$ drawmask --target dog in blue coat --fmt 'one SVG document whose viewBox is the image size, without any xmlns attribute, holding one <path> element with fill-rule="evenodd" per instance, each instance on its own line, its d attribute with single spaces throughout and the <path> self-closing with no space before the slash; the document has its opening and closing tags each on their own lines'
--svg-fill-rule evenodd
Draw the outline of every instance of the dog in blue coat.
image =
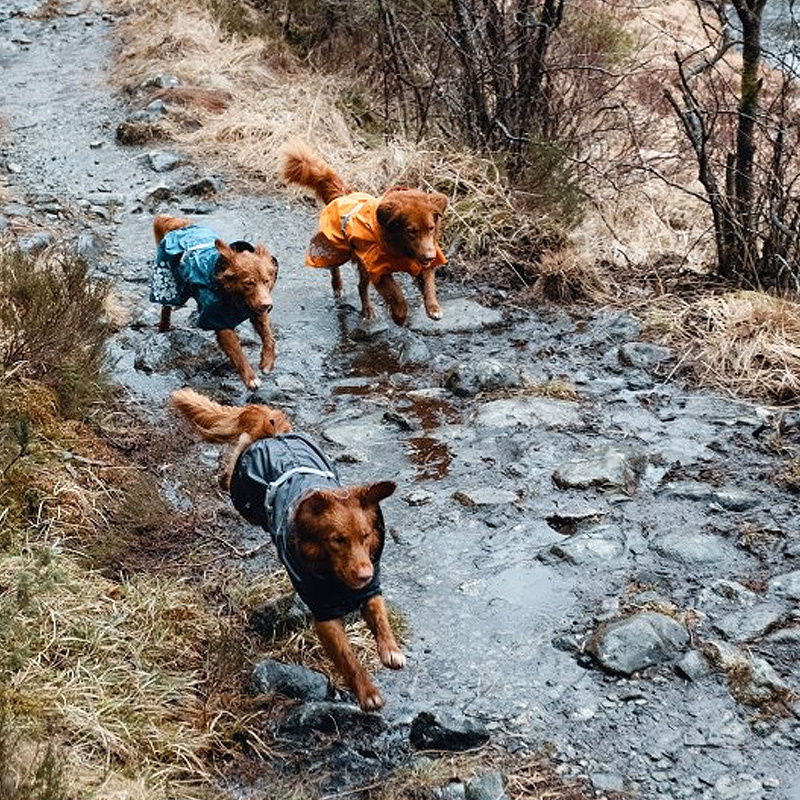
<svg viewBox="0 0 800 800">
<path fill-rule="evenodd" d="M 295 432 L 280 433 L 289 426 L 274 408 L 253 404 L 241 407 L 220 405 L 192 390 L 182 389 L 172 393 L 173 405 L 205 440 L 235 442 L 235 460 L 229 459 L 221 484 L 229 489 L 234 506 L 245 519 L 266 529 L 298 595 L 310 609 L 318 636 L 328 656 L 345 679 L 363 710 L 376 711 L 385 704 L 382 696 L 353 651 L 343 626 L 342 617 L 358 609 L 374 634 L 381 664 L 399 670 L 406 662 L 391 630 L 380 584 L 380 562 L 385 540 L 385 526 L 379 503 L 395 492 L 395 482 L 387 481 L 343 487 L 334 464 L 310 438 Z"/>
<path fill-rule="evenodd" d="M 195 224 L 188 219 L 159 214 L 154 221 L 154 232 L 157 248 L 150 289 L 150 300 L 162 306 L 159 331 L 164 332 L 170 329 L 172 308 L 183 306 L 191 297 L 197 302 L 197 324 L 201 329 L 214 331 L 219 345 L 229 358 L 248 389 L 257 389 L 261 384 L 244 353 L 235 328 L 249 318 L 262 343 L 259 365 L 261 372 L 271 371 L 275 361 L 275 343 L 270 324 L 269 314 L 273 306 L 271 292 L 277 280 L 278 263 L 262 243 L 253 246 L 246 242 L 225 243 L 213 230 Z"/>
</svg>

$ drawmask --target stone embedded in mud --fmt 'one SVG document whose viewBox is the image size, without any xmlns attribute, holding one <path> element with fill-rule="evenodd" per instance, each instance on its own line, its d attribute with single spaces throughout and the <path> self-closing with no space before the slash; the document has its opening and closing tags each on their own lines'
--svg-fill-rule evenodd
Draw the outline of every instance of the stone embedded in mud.
<svg viewBox="0 0 800 800">
<path fill-rule="evenodd" d="M 786 613 L 783 608 L 775 604 L 767 602 L 753 607 L 737 610 L 727 614 L 713 621 L 713 627 L 729 641 L 742 642 L 759 637 L 783 619 Z"/>
<path fill-rule="evenodd" d="M 497 771 L 492 771 L 481 775 L 477 776 L 469 780 L 465 787 L 465 800 L 508 800 L 508 796 L 505 792 L 503 775 Z"/>
<path fill-rule="evenodd" d="M 487 308 L 472 300 L 465 298 L 456 298 L 440 301 L 442 316 L 441 320 L 433 320 L 428 317 L 423 307 L 418 305 L 409 316 L 408 329 L 425 334 L 463 333 L 477 331 L 500 324 L 504 318 L 502 312 L 496 309 Z"/>
<path fill-rule="evenodd" d="M 744 490 L 734 489 L 716 489 L 713 496 L 714 501 L 723 508 L 730 511 L 746 511 L 760 504 L 760 499 L 755 493 Z"/>
<path fill-rule="evenodd" d="M 645 342 L 636 341 L 623 344 L 617 349 L 617 355 L 620 365 L 646 370 L 650 370 L 673 357 L 675 353 L 669 348 Z"/>
<path fill-rule="evenodd" d="M 621 620 L 603 625 L 594 633 L 587 645 L 587 651 L 592 654 L 601 666 L 612 672 L 628 675 L 643 669 L 672 661 L 685 649 L 689 641 L 688 634 L 683 626 L 670 617 L 653 612 L 644 612 Z"/>
<path fill-rule="evenodd" d="M 584 489 L 594 487 L 604 489 L 616 489 L 630 495 L 634 494 L 645 465 L 644 457 L 625 450 L 609 447 L 605 447 L 591 451 L 584 456 L 572 459 L 556 470 L 553 476 L 554 483 L 561 489 L 574 488 Z"/>
<path fill-rule="evenodd" d="M 361 730 L 372 733 L 380 733 L 388 727 L 388 723 L 380 715 L 363 712 L 357 706 L 346 703 L 323 701 L 314 701 L 303 704 L 287 715 L 280 727 L 282 733 L 288 735 L 306 735 L 313 731 L 324 733 L 337 733 L 345 731 L 357 731 Z"/>
<path fill-rule="evenodd" d="M 168 172 L 185 163 L 185 159 L 180 155 L 172 152 L 160 151 L 151 151 L 146 156 L 147 162 L 151 169 L 158 173 Z"/>
<path fill-rule="evenodd" d="M 800 570 L 793 571 L 776 576 L 769 581 L 768 586 L 768 591 L 772 594 L 782 596 L 794 601 L 800 601 Z"/>
<path fill-rule="evenodd" d="M 510 504 L 518 501 L 520 496 L 515 492 L 489 487 L 482 487 L 473 489 L 459 490 L 453 494 L 453 499 L 465 506 L 471 508 Z"/>
<path fill-rule="evenodd" d="M 651 549 L 666 559 L 689 565 L 722 563 L 735 555 L 735 548 L 727 541 L 721 537 L 713 535 L 690 531 L 676 531 L 661 536 L 651 542 Z"/>
<path fill-rule="evenodd" d="M 206 197 L 220 193 L 223 188 L 223 184 L 220 178 L 213 176 L 207 176 L 190 183 L 181 188 L 183 193 L 194 197 Z"/>
<path fill-rule="evenodd" d="M 299 665 L 283 663 L 272 659 L 266 659 L 255 666 L 251 678 L 251 692 L 262 694 L 279 694 L 292 699 L 298 699 L 306 701 L 327 700 L 331 698 L 333 694 L 330 682 L 326 676 L 319 672 L 307 669 Z"/>
<path fill-rule="evenodd" d="M 480 428 L 497 428 L 502 429 L 518 427 L 542 427 L 558 430 L 562 429 L 579 430 L 584 428 L 578 405 L 570 401 L 538 397 L 521 397 L 519 398 L 503 399 L 491 401 L 480 406 L 474 418 L 474 425 Z"/>
<path fill-rule="evenodd" d="M 509 365 L 493 359 L 483 359 L 475 361 L 463 362 L 451 368 L 443 377 L 443 385 L 455 395 L 463 397 L 469 397 L 474 396 L 483 391 L 490 391 L 503 388 L 516 388 L 522 385 L 522 379 L 520 373 Z"/>
<path fill-rule="evenodd" d="M 449 751 L 459 751 L 472 749 L 488 742 L 489 738 L 489 732 L 484 726 L 474 721 L 464 718 L 459 718 L 449 715 L 435 715 L 429 712 L 420 712 L 412 722 L 409 735 L 409 739 L 412 746 L 417 749 L 425 749 Z"/>
<path fill-rule="evenodd" d="M 627 549 L 627 542 L 624 532 L 615 526 L 607 525 L 602 525 L 595 528 L 570 536 L 562 542 L 555 542 L 539 559 L 547 562 L 549 555 L 575 565 L 592 564 L 599 560 L 606 562 L 616 559 L 623 555 Z"/>
<path fill-rule="evenodd" d="M 676 670 L 678 674 L 692 681 L 697 681 L 703 678 L 709 674 L 710 670 L 708 662 L 700 653 L 695 650 L 691 650 L 683 656 L 676 665 Z"/>
<path fill-rule="evenodd" d="M 454 780 L 444 786 L 439 788 L 434 791 L 434 796 L 440 800 L 466 800 L 466 787 L 460 780 Z"/>
</svg>

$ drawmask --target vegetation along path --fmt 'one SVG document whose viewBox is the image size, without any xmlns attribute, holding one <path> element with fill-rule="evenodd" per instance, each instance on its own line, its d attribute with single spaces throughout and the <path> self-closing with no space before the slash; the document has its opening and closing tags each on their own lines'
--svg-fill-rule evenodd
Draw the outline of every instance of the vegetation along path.
<svg viewBox="0 0 800 800">
<path fill-rule="evenodd" d="M 111 343 L 111 372 L 130 405 L 175 447 L 160 469 L 161 490 L 177 519 L 209 506 L 211 532 L 243 552 L 262 545 L 265 534 L 239 521 L 216 489 L 217 449 L 197 442 L 168 408 L 169 392 L 186 384 L 228 403 L 258 400 L 284 408 L 299 429 L 324 443 L 348 483 L 392 478 L 400 489 L 383 507 L 392 536 L 384 555 L 384 592 L 405 623 L 406 670 L 375 673 L 388 705 L 380 715 L 361 716 L 341 697 L 321 718 L 335 718 L 339 737 L 327 737 L 315 701 L 281 735 L 328 765 L 327 792 L 357 785 L 410 753 L 409 730 L 434 722 L 516 752 L 547 750 L 565 777 L 583 777 L 600 795 L 620 790 L 642 798 L 800 798 L 800 522 L 783 474 L 797 456 L 800 416 L 688 388 L 669 378 L 678 354 L 640 340 L 641 325 L 630 313 L 600 309 L 582 316 L 506 307 L 498 294 L 463 289 L 455 262 L 440 283 L 444 320 L 431 323 L 417 306 L 407 328 L 397 328 L 384 316 L 367 326 L 358 317 L 354 274 L 346 274 L 346 303 L 335 305 L 326 277 L 301 266 L 316 208 L 271 185 L 259 195 L 238 193 L 233 175 L 210 175 L 177 153 L 116 143 L 115 128 L 133 111 L 106 84 L 114 17 L 83 7 L 45 19 L 35 18 L 36 3 L 0 10 L 1 114 L 6 123 L 0 151 L 11 193 L 0 219 L 27 223 L 20 244 L 33 249 L 49 229 L 73 241 L 97 273 L 113 280 L 117 327 Z M 158 310 L 147 301 L 153 215 L 162 211 L 199 217 L 227 238 L 265 242 L 281 263 L 273 317 L 277 341 L 277 365 L 254 396 L 245 391 L 210 336 L 192 327 L 188 310 L 176 313 L 173 332 L 156 334 Z M 246 561 L 254 572 L 276 568 L 268 547 Z M 252 337 L 245 343 L 252 359 L 257 349 Z"/>
</svg>

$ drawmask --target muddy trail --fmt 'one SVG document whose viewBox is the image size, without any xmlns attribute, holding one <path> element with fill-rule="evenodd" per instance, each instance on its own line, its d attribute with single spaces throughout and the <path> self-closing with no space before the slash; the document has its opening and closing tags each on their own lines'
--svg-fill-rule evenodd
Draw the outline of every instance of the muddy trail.
<svg viewBox="0 0 800 800">
<path fill-rule="evenodd" d="M 314 703 L 300 728 L 309 763 L 327 765 L 329 791 L 356 785 L 409 756 L 408 727 L 424 711 L 445 725 L 479 730 L 512 752 L 547 749 L 566 777 L 583 776 L 599 795 L 622 790 L 640 798 L 800 798 L 800 535 L 795 496 L 778 479 L 800 450 L 800 416 L 688 388 L 670 378 L 677 354 L 640 340 L 641 324 L 630 313 L 606 311 L 581 316 L 505 306 L 499 293 L 464 288 L 456 261 L 440 281 L 444 320 L 427 321 L 410 286 L 414 311 L 408 328 L 398 329 L 384 315 L 368 326 L 359 321 L 354 273 L 346 271 L 346 303 L 335 305 L 326 276 L 301 265 L 316 209 L 269 185 L 259 195 L 238 192 L 230 176 L 209 174 L 166 146 L 124 147 L 116 143 L 115 128 L 134 111 L 107 84 L 114 18 L 81 5 L 45 21 L 33 18 L 37 3 L 16 2 L 0 9 L 1 116 L 5 121 L 0 156 L 13 199 L 0 210 L 0 226 L 21 225 L 20 246 L 32 250 L 49 242 L 47 230 L 67 238 L 115 288 L 123 321 L 111 344 L 111 370 L 130 403 L 162 435 L 174 432 L 180 451 L 163 472 L 162 490 L 180 515 L 202 495 L 222 509 L 227 502 L 215 489 L 218 448 L 194 442 L 168 408 L 168 393 L 185 384 L 236 405 L 252 398 L 280 406 L 336 459 L 344 482 L 395 479 L 400 489 L 383 507 L 391 533 L 383 560 L 384 596 L 407 620 L 407 669 L 375 675 L 388 704 L 380 715 L 362 716 L 340 698 L 336 738 L 308 732 Z M 253 396 L 245 390 L 210 336 L 192 326 L 189 307 L 176 313 L 170 334 L 156 334 L 158 311 L 147 299 L 152 250 L 151 216 L 159 211 L 194 216 L 228 238 L 265 242 L 282 264 L 272 317 L 277 339 L 277 366 Z M 260 545 L 266 534 L 220 512 L 217 531 L 244 549 Z M 267 550 L 250 564 L 254 569 L 275 567 Z M 245 330 L 247 355 L 256 359 L 256 339 Z M 195 196 L 199 180 L 214 193 Z"/>
</svg>

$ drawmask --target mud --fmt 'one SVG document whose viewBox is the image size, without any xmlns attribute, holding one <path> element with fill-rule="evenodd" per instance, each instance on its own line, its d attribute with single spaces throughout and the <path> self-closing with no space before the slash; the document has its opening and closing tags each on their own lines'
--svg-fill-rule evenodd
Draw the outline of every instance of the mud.
<svg viewBox="0 0 800 800">
<path fill-rule="evenodd" d="M 799 454 L 800 432 L 780 411 L 692 389 L 669 378 L 676 356 L 639 342 L 640 324 L 627 313 L 570 314 L 508 307 L 491 287 L 465 289 L 457 279 L 457 261 L 440 285 L 445 319 L 439 324 L 425 320 L 412 287 L 405 288 L 417 309 L 405 330 L 383 321 L 366 326 L 358 319 L 355 275 L 346 273 L 346 303 L 335 305 L 326 275 L 302 267 L 304 249 L 315 222 L 314 208 L 269 185 L 259 194 L 238 192 L 230 176 L 216 176 L 223 188 L 210 202 L 199 202 L 181 189 L 206 174 L 201 164 L 186 163 L 162 174 L 151 170 L 148 153 L 170 147 L 122 147 L 115 142 L 115 128 L 131 111 L 106 83 L 113 42 L 113 17 L 82 5 L 51 19 L 34 20 L 35 2 L 17 2 L 0 8 L 1 115 L 6 122 L 0 152 L 13 197 L 0 216 L 98 245 L 92 253 L 95 271 L 113 280 L 124 320 L 112 343 L 110 368 L 132 404 L 162 432 L 180 427 L 166 406 L 170 390 L 187 384 L 234 404 L 251 399 L 209 336 L 192 327 L 189 308 L 174 314 L 175 331 L 156 334 L 158 310 L 147 302 L 154 212 L 193 214 L 228 238 L 265 242 L 282 264 L 274 299 L 278 363 L 254 397 L 286 408 L 297 428 L 323 440 L 347 482 L 394 478 L 400 490 L 383 508 L 393 535 L 384 555 L 384 593 L 408 620 L 407 669 L 376 676 L 388 703 L 382 717 L 390 729 L 403 730 L 419 711 L 453 712 L 488 724 L 494 741 L 514 750 L 548 748 L 566 775 L 583 775 L 600 794 L 621 788 L 641 798 L 799 798 L 800 591 L 790 577 L 800 566 L 800 539 L 795 496 L 773 479 Z M 611 672 L 585 649 L 603 624 L 645 611 L 660 611 L 690 629 L 689 645 L 630 675 Z M 730 689 L 725 671 L 703 653 L 716 640 L 775 669 L 764 706 L 749 705 Z M 216 449 L 192 443 L 179 470 L 165 480 L 165 499 L 180 511 L 204 485 L 215 496 Z M 518 376 L 517 386 L 480 391 L 481 376 L 495 362 Z M 477 390 L 462 396 L 443 388 L 452 369 L 478 372 Z M 221 515 L 244 548 L 259 544 L 264 534 Z M 561 380 L 574 386 L 578 400 L 545 396 Z M 166 183 L 174 200 L 154 202 L 153 188 Z M 256 338 L 244 331 L 248 354 L 256 361 Z M 767 621 L 757 612 L 765 602 L 775 609 Z"/>
</svg>

